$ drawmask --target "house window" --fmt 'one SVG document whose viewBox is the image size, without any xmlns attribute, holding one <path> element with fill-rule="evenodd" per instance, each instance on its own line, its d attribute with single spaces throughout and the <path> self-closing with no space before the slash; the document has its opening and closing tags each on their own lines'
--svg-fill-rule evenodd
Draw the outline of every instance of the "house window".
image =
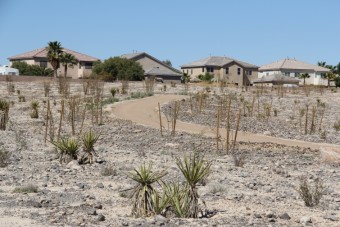
<svg viewBox="0 0 340 227">
<path fill-rule="evenodd" d="M 290 76 L 290 72 L 285 72 L 284 75 L 286 76 Z"/>
<path fill-rule="evenodd" d="M 202 67 L 202 72 L 204 72 L 204 67 Z"/>
<path fill-rule="evenodd" d="M 247 75 L 252 75 L 252 70 L 248 70 L 247 73 Z"/>
<path fill-rule="evenodd" d="M 300 73 L 299 72 L 295 72 L 294 76 L 295 74 L 295 77 L 299 77 L 300 75 Z"/>
<path fill-rule="evenodd" d="M 241 73 L 241 68 L 237 68 L 237 75 L 240 75 Z"/>
<path fill-rule="evenodd" d="M 229 74 L 229 67 L 228 67 L 226 68 L 225 69 L 225 74 Z"/>
<path fill-rule="evenodd" d="M 92 69 L 92 66 L 93 64 L 89 62 L 87 63 L 85 63 L 85 69 Z"/>
<path fill-rule="evenodd" d="M 47 66 L 47 61 L 40 61 L 40 67 L 42 67 L 46 68 Z"/>
<path fill-rule="evenodd" d="M 213 74 L 214 70 L 213 67 L 207 67 L 207 72 L 212 72 Z"/>
</svg>

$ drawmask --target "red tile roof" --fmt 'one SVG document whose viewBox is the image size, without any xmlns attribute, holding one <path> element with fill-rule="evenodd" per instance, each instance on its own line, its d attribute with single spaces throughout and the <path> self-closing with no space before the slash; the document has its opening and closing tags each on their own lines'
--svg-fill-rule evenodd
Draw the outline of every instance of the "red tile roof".
<svg viewBox="0 0 340 227">
<path fill-rule="evenodd" d="M 46 58 L 47 56 L 47 49 L 45 48 L 41 48 L 34 50 L 17 55 L 7 58 L 10 60 L 32 59 L 35 58 Z M 75 57 L 78 61 L 93 62 L 99 60 L 98 58 L 92 57 L 75 51 L 65 48 L 63 48 L 63 51 L 70 54 L 74 55 Z"/>
</svg>

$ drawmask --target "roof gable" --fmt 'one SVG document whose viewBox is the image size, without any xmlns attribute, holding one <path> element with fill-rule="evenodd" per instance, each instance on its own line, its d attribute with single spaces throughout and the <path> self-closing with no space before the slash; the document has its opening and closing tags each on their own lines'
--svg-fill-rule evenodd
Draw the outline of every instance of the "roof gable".
<svg viewBox="0 0 340 227">
<path fill-rule="evenodd" d="M 237 63 L 238 64 L 243 67 L 248 68 L 258 68 L 258 66 L 241 61 L 227 57 L 212 56 L 192 62 L 181 66 L 181 68 L 196 67 L 207 67 L 211 66 L 224 67 L 224 66 L 233 62 Z"/>
<path fill-rule="evenodd" d="M 139 52 L 141 53 L 133 53 L 125 54 L 121 55 L 122 58 L 126 58 L 132 60 L 138 60 L 144 57 L 146 57 L 162 65 L 172 71 L 176 74 L 181 74 L 181 71 L 174 68 L 168 65 L 156 58 L 144 52 Z"/>
<path fill-rule="evenodd" d="M 47 58 L 47 52 L 48 52 L 46 48 L 41 48 L 34 50 L 17 55 L 7 58 L 10 60 L 21 60 L 26 59 L 43 58 Z M 63 52 L 68 53 L 74 55 L 77 60 L 79 61 L 92 62 L 97 61 L 100 59 L 81 53 L 65 48 L 63 48 Z"/>
</svg>

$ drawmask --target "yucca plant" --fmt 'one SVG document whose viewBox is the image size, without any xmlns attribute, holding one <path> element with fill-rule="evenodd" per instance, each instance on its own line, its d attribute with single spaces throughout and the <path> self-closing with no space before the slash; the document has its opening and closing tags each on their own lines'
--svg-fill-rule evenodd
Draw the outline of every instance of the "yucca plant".
<svg viewBox="0 0 340 227">
<path fill-rule="evenodd" d="M 151 197 L 152 202 L 153 206 L 153 210 L 154 214 L 161 215 L 165 216 L 167 214 L 165 214 L 167 210 L 169 207 L 170 202 L 171 198 L 168 195 L 164 189 L 163 192 L 164 193 L 160 193 L 155 190 L 152 196 Z"/>
<path fill-rule="evenodd" d="M 163 189 L 169 201 L 168 202 L 171 208 L 170 208 L 176 217 L 181 218 L 185 218 L 189 216 L 188 214 L 190 213 L 189 210 L 190 207 L 188 194 L 187 187 L 183 187 L 178 183 L 170 183 L 165 185 L 164 185 Z"/>
<path fill-rule="evenodd" d="M 39 102 L 37 101 L 32 101 L 31 104 L 31 111 L 32 111 L 30 115 L 32 119 L 33 118 L 39 118 Z"/>
<path fill-rule="evenodd" d="M 184 156 L 183 162 L 180 158 L 176 158 L 176 163 L 186 180 L 187 185 L 188 189 L 187 188 L 189 208 L 186 217 L 191 218 L 197 218 L 199 211 L 198 202 L 199 196 L 197 192 L 197 188 L 198 183 L 205 180 L 210 173 L 211 163 L 205 160 L 204 157 L 197 153 L 188 157 L 189 156 Z"/>
<path fill-rule="evenodd" d="M 64 162 L 66 163 L 70 160 L 77 160 L 78 156 L 79 148 L 80 146 L 77 140 L 73 138 L 62 138 L 58 141 L 52 142 L 52 144 L 59 150 L 60 156 L 59 154 L 59 159 L 60 163 Z"/>
<path fill-rule="evenodd" d="M 82 138 L 83 148 L 84 155 L 82 156 L 81 161 L 83 164 L 87 159 L 91 165 L 93 162 L 93 156 L 97 154 L 95 154 L 94 145 L 96 143 L 100 136 L 101 135 L 97 134 L 91 130 L 90 131 L 84 134 L 83 134 Z"/>
<path fill-rule="evenodd" d="M 127 176 L 138 184 L 130 190 L 132 190 L 131 196 L 130 196 L 133 201 L 132 216 L 139 217 L 148 216 L 154 213 L 155 204 L 153 203 L 156 201 L 151 198 L 155 196 L 156 192 L 152 184 L 156 183 L 163 177 L 168 173 L 165 171 L 157 172 L 151 171 L 151 164 L 147 165 L 147 167 L 145 164 L 136 169 Z"/>
</svg>

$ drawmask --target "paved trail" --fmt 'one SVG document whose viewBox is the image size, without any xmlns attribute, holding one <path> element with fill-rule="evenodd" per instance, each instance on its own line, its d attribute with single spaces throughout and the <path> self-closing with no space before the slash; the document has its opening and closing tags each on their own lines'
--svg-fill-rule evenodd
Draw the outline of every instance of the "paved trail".
<svg viewBox="0 0 340 227">
<path fill-rule="evenodd" d="M 111 112 L 116 117 L 121 119 L 130 120 L 133 122 L 149 127 L 159 129 L 160 125 L 159 124 L 158 103 L 162 104 L 169 103 L 169 102 L 186 98 L 186 96 L 174 95 L 158 95 L 151 97 L 129 101 L 121 102 L 109 106 L 105 109 Z M 242 132 L 238 131 L 237 141 L 252 142 L 268 142 L 291 146 L 296 146 L 317 149 L 321 147 L 328 147 L 340 149 L 340 145 L 327 144 L 323 143 L 315 143 L 297 140 L 293 140 L 250 133 L 246 132 Z M 214 129 L 208 126 L 185 122 L 177 121 L 176 127 L 176 131 L 198 134 L 211 137 L 215 137 Z M 167 120 L 163 114 L 162 116 L 162 123 L 165 128 L 167 128 Z M 220 129 L 221 135 L 224 138 L 226 133 L 225 129 Z"/>
</svg>

